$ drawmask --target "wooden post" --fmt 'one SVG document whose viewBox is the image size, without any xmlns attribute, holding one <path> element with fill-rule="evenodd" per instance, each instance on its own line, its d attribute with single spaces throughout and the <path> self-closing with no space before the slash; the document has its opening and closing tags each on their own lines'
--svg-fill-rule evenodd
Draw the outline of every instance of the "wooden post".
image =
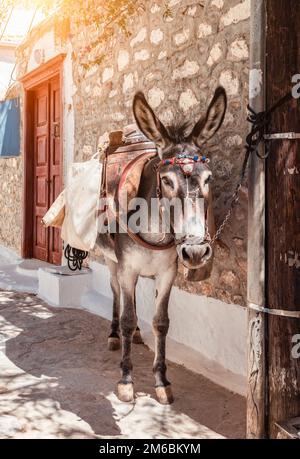
<svg viewBox="0 0 300 459">
<path fill-rule="evenodd" d="M 250 160 L 248 180 L 249 197 L 248 212 L 248 291 L 247 296 L 249 307 L 253 304 L 261 307 L 265 307 L 265 177 L 264 162 L 253 155 Z M 247 400 L 247 438 L 265 438 L 265 422 L 266 418 L 265 405 L 265 337 L 266 318 L 264 314 L 253 310 L 249 308 L 248 313 L 248 377 Z M 250 64 L 249 99 L 250 106 L 257 112 L 264 110 L 265 49 L 265 15 L 264 0 L 251 0 L 250 45 Z M 260 153 L 264 155 L 264 146 L 260 145 Z"/>
<path fill-rule="evenodd" d="M 266 274 L 267 286 L 267 308 L 287 311 L 300 311 L 300 139 L 296 140 L 274 140 L 270 142 L 268 159 L 266 163 L 266 228 L 267 270 Z M 300 415 L 300 358 L 293 357 L 292 349 L 295 344 L 292 337 L 300 333 L 300 319 L 273 315 L 268 315 L 268 334 L 267 338 L 268 370 L 268 429 L 270 438 L 282 437 L 283 435 L 279 424 L 286 425 L 290 419 Z M 267 20 L 267 32 L 266 43 L 267 59 L 266 86 L 267 108 L 293 88 L 292 75 L 300 73 L 300 9 L 294 0 L 266 0 Z M 273 114 L 268 133 L 300 132 L 300 99 L 293 99 L 291 103 L 283 105 Z"/>
</svg>

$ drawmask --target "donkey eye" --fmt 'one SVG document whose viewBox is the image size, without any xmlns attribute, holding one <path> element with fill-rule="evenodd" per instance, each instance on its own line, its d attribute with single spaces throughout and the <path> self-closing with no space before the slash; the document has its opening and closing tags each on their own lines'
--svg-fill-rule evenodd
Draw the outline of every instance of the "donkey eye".
<svg viewBox="0 0 300 459">
<path fill-rule="evenodd" d="M 165 185 L 173 189 L 174 189 L 174 186 L 172 180 L 171 181 L 168 177 L 164 176 L 161 179 L 164 185 Z"/>
<path fill-rule="evenodd" d="M 206 179 L 204 183 L 206 185 L 207 185 L 212 182 L 213 178 L 212 175 L 209 175 Z"/>
</svg>

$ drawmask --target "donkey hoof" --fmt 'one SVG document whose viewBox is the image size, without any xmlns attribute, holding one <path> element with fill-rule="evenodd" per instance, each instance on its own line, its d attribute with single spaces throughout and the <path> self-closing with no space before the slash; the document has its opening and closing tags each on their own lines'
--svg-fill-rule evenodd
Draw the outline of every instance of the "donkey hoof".
<svg viewBox="0 0 300 459">
<path fill-rule="evenodd" d="M 144 344 L 141 334 L 140 330 L 136 330 L 133 336 L 133 343 L 136 344 Z"/>
<path fill-rule="evenodd" d="M 120 348 L 120 338 L 116 337 L 109 337 L 108 340 L 108 350 L 113 351 L 119 350 Z"/>
<path fill-rule="evenodd" d="M 167 385 L 169 386 L 159 386 L 155 388 L 156 390 L 156 395 L 159 403 L 164 405 L 168 405 L 173 403 L 174 400 L 172 392 L 171 385 Z"/>
<path fill-rule="evenodd" d="M 128 383 L 126 384 L 122 383 L 118 383 L 117 388 L 117 395 L 119 400 L 123 402 L 132 402 L 134 399 L 134 394 L 133 383 Z"/>
</svg>

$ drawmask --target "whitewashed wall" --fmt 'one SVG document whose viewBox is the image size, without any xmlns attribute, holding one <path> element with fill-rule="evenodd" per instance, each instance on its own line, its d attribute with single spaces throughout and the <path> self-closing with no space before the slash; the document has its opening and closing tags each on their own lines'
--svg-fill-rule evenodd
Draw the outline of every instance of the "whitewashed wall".
<svg viewBox="0 0 300 459">
<path fill-rule="evenodd" d="M 180 363 L 193 370 L 201 373 L 213 381 L 235 392 L 245 395 L 246 389 L 246 366 L 247 318 L 246 309 L 238 305 L 224 303 L 219 300 L 186 292 L 177 287 L 173 287 L 169 304 L 170 326 L 168 335 L 167 356 L 170 360 Z M 109 273 L 107 267 L 96 262 L 92 262 L 91 267 L 93 271 L 93 290 L 87 293 L 83 299 L 81 304 L 83 308 L 111 320 L 112 312 L 112 295 L 109 282 Z M 146 344 L 153 348 L 152 319 L 154 312 L 154 304 L 155 290 L 154 281 L 150 279 L 140 278 L 137 288 L 137 311 L 139 323 Z"/>
</svg>

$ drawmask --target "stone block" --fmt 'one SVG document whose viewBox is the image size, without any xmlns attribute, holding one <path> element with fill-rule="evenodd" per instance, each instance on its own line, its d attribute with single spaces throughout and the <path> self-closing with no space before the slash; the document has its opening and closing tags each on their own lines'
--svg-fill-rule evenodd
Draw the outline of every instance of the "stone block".
<svg viewBox="0 0 300 459">
<path fill-rule="evenodd" d="M 38 271 L 38 279 L 39 283 L 38 292 L 38 296 L 53 306 L 64 307 L 70 307 L 77 308 L 81 307 L 81 299 L 84 293 L 92 287 L 92 271 L 86 268 L 81 271 L 72 272 L 66 267 L 54 267 L 52 268 L 40 268 Z"/>
</svg>

